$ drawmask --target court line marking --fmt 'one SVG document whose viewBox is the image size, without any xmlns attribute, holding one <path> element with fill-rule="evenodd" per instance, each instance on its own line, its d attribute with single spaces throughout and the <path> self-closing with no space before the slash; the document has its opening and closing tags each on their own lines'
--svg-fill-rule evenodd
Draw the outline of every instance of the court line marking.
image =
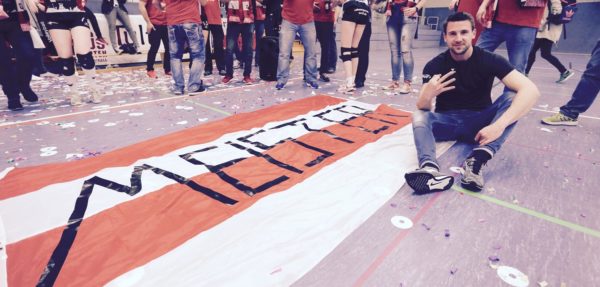
<svg viewBox="0 0 600 287">
<path fill-rule="evenodd" d="M 452 189 L 475 198 L 477 198 L 493 204 L 507 208 L 511 210 L 515 211 L 552 223 L 571 229 L 575 231 L 580 232 L 600 239 L 600 231 L 590 228 L 565 220 L 540 212 L 530 209 L 483 194 L 470 191 L 458 186 L 454 185 Z"/>
</svg>

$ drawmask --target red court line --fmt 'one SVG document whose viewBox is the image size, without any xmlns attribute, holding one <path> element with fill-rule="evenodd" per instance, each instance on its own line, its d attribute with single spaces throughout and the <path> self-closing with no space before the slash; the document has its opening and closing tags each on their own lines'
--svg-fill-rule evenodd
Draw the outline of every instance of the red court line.
<svg viewBox="0 0 600 287">
<path fill-rule="evenodd" d="M 391 254 L 397 247 L 400 243 L 410 232 L 413 228 L 407 230 L 401 231 L 394 239 L 390 244 L 388 244 L 384 250 L 367 269 L 357 280 L 353 285 L 353 287 L 362 286 L 366 280 L 370 277 L 383 262 L 385 258 Z M 442 193 L 440 191 L 427 201 L 425 205 L 416 215 L 412 220 L 414 224 L 413 227 L 417 225 L 416 224 L 423 216 L 433 205 L 437 200 Z"/>
</svg>

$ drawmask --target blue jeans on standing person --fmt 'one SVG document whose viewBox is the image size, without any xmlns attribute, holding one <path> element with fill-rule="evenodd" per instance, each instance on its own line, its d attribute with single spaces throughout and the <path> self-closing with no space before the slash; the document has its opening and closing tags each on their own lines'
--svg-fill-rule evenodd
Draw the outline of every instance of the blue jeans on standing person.
<svg viewBox="0 0 600 287">
<path fill-rule="evenodd" d="M 585 70 L 569 102 L 559 109 L 562 114 L 574 119 L 578 118 L 579 114 L 585 112 L 592 104 L 600 91 L 600 40 L 598 40 L 595 47 L 592 52 L 591 58 L 587 65 Z"/>
<path fill-rule="evenodd" d="M 491 28 L 485 28 L 477 42 L 477 46 L 490 52 L 494 52 L 498 46 L 504 42 L 506 42 L 506 46 L 510 63 L 520 72 L 524 74 L 527 64 L 529 54 L 534 43 L 537 32 L 537 28 L 512 25 L 494 21 Z"/>
<path fill-rule="evenodd" d="M 183 92 L 185 85 L 182 62 L 185 42 L 189 43 L 191 65 L 188 83 L 188 91 L 195 91 L 199 89 L 202 84 L 201 76 L 205 59 L 203 35 L 201 31 L 201 27 L 199 23 L 186 23 L 168 26 L 169 44 L 169 50 L 171 58 L 171 69 L 173 77 L 175 83 L 173 89 L 175 93 Z"/>
<path fill-rule="evenodd" d="M 389 17 L 386 23 L 390 47 L 392 72 L 392 81 L 398 81 L 400 76 L 401 70 L 403 67 L 404 71 L 404 81 L 412 81 L 414 64 L 411 45 L 415 32 L 417 24 L 417 18 L 404 17 L 399 10 L 399 8 L 394 7 L 394 9 L 398 9 L 398 12 L 392 11 L 392 16 Z M 402 61 L 402 68 L 400 65 L 400 58 Z"/>
<path fill-rule="evenodd" d="M 242 51 L 238 59 L 244 66 L 243 76 L 250 76 L 252 68 L 252 37 L 254 29 L 254 24 L 250 23 L 243 24 L 230 22 L 227 26 L 226 39 L 225 67 L 226 71 L 226 76 L 233 77 L 233 59 L 234 49 L 237 49 L 236 44 L 240 33 L 242 37 Z"/>
<path fill-rule="evenodd" d="M 279 37 L 279 53 L 277 73 L 277 84 L 286 84 L 289 78 L 290 55 L 291 55 L 293 43 L 296 33 L 298 32 L 304 48 L 304 75 L 307 82 L 312 83 L 317 81 L 316 36 L 316 32 L 314 22 L 311 22 L 300 25 L 294 24 L 284 19 L 281 25 L 281 29 Z"/>
<path fill-rule="evenodd" d="M 418 156 L 419 164 L 422 167 L 424 163 L 428 162 L 439 166 L 436 159 L 436 141 L 448 141 L 455 140 L 469 143 L 476 144 L 475 137 L 479 131 L 497 120 L 510 106 L 515 93 L 511 91 L 505 91 L 494 103 L 482 111 L 460 110 L 437 112 L 418 110 L 412 114 L 412 121 L 414 138 Z M 498 151 L 515 126 L 516 122 L 507 127 L 499 138 L 485 146 L 481 146 L 475 149 L 484 149 L 493 155 Z"/>
</svg>

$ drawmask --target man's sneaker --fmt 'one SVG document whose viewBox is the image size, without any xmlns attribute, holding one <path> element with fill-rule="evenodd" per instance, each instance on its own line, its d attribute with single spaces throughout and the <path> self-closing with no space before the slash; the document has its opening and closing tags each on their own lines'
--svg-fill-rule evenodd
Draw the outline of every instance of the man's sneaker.
<svg viewBox="0 0 600 287">
<path fill-rule="evenodd" d="M 73 106 L 77 106 L 82 104 L 81 96 L 80 95 L 78 91 L 76 91 L 72 90 L 71 92 L 70 90 L 70 104 Z M 72 87 L 71 89 L 73 89 Z"/>
<path fill-rule="evenodd" d="M 400 88 L 400 84 L 396 81 L 394 81 L 389 85 L 384 87 L 381 89 L 386 90 L 393 91 L 399 88 Z"/>
<path fill-rule="evenodd" d="M 94 89 L 93 88 L 90 92 L 90 95 L 87 102 L 92 103 L 96 104 L 101 103 L 102 95 L 101 93 Z"/>
<path fill-rule="evenodd" d="M 307 80 L 306 84 L 307 86 L 312 88 L 315 89 L 319 89 L 319 86 L 317 82 L 308 82 Z"/>
<path fill-rule="evenodd" d="M 364 86 L 364 82 L 355 82 L 355 88 L 363 88 Z"/>
<path fill-rule="evenodd" d="M 172 89 L 172 93 L 175 95 L 183 95 L 184 93 L 185 92 L 181 89 Z"/>
<path fill-rule="evenodd" d="M 36 102 L 38 101 L 38 97 L 36 93 L 30 88 L 22 91 L 21 94 L 22 94 L 24 99 L 29 102 Z"/>
<path fill-rule="evenodd" d="M 330 78 L 325 75 L 324 73 L 320 73 L 320 75 L 319 80 L 323 82 L 330 82 Z"/>
<path fill-rule="evenodd" d="M 204 76 L 208 76 L 212 75 L 212 71 L 205 71 L 204 74 Z"/>
<path fill-rule="evenodd" d="M 150 78 L 158 78 L 158 76 L 157 76 L 155 71 L 153 70 L 149 70 L 151 71 L 147 71 L 147 76 Z"/>
<path fill-rule="evenodd" d="M 172 72 L 170 71 L 165 71 L 165 75 L 168 76 L 172 76 Z"/>
<path fill-rule="evenodd" d="M 224 84 L 227 84 L 234 78 L 230 76 L 225 76 L 223 77 L 221 82 Z"/>
<path fill-rule="evenodd" d="M 24 109 L 21 103 L 18 100 L 13 102 L 11 101 L 9 101 L 8 105 L 8 109 L 12 111 L 19 111 Z"/>
<path fill-rule="evenodd" d="M 464 172 L 461 181 L 461 186 L 466 189 L 477 192 L 481 191 L 484 185 L 483 173 L 482 168 L 485 163 L 478 161 L 473 157 L 470 157 L 465 160 L 463 168 Z"/>
<path fill-rule="evenodd" d="M 242 80 L 244 84 L 249 85 L 255 84 L 254 83 L 254 82 L 250 76 L 244 76 L 243 80 Z"/>
<path fill-rule="evenodd" d="M 225 76 L 227 74 L 225 69 L 221 69 L 223 70 L 219 70 L 219 75 L 221 76 Z"/>
<path fill-rule="evenodd" d="M 332 67 L 328 69 L 327 69 L 326 73 L 331 74 L 335 73 L 336 69 Z"/>
<path fill-rule="evenodd" d="M 574 72 L 570 71 L 571 70 L 567 70 L 561 74 L 559 79 L 555 82 L 558 83 L 562 83 L 569 79 L 570 78 L 574 75 Z"/>
<path fill-rule="evenodd" d="M 416 194 L 425 194 L 433 192 L 442 191 L 448 190 L 454 183 L 454 178 L 451 176 L 443 174 L 438 171 L 434 168 L 430 167 L 424 167 L 411 172 L 405 173 L 405 179 L 408 185 L 414 190 Z"/>
<path fill-rule="evenodd" d="M 277 83 L 275 87 L 277 90 L 280 90 L 284 88 L 285 84 L 283 83 Z"/>
<path fill-rule="evenodd" d="M 576 126 L 578 123 L 577 119 L 574 119 L 563 114 L 559 112 L 549 117 L 543 118 L 541 122 L 548 125 L 557 125 L 572 126 Z"/>
<path fill-rule="evenodd" d="M 407 83 L 405 81 L 398 91 L 401 94 L 408 94 L 412 92 L 412 88 L 410 83 Z"/>
<path fill-rule="evenodd" d="M 198 88 L 191 90 L 188 91 L 188 95 L 191 96 L 197 95 L 205 91 L 206 90 L 204 86 L 202 80 L 201 82 L 198 87 Z"/>
</svg>

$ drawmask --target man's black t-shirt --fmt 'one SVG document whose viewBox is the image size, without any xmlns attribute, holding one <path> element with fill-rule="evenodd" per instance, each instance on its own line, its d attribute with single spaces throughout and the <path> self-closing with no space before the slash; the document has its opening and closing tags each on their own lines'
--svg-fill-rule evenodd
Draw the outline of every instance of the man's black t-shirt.
<svg viewBox="0 0 600 287">
<path fill-rule="evenodd" d="M 494 77 L 502 79 L 515 68 L 505 58 L 474 46 L 473 55 L 467 61 L 455 61 L 451 56 L 449 51 L 440 54 L 427 63 L 423 71 L 423 83 L 427 83 L 433 75 L 440 74 L 441 77 L 453 69 L 457 72 L 452 76 L 456 79 L 451 85 L 455 85 L 454 89 L 444 92 L 437 96 L 436 101 L 436 111 L 463 110 L 482 110 L 492 104 L 491 95 L 491 90 L 493 85 Z"/>
</svg>

